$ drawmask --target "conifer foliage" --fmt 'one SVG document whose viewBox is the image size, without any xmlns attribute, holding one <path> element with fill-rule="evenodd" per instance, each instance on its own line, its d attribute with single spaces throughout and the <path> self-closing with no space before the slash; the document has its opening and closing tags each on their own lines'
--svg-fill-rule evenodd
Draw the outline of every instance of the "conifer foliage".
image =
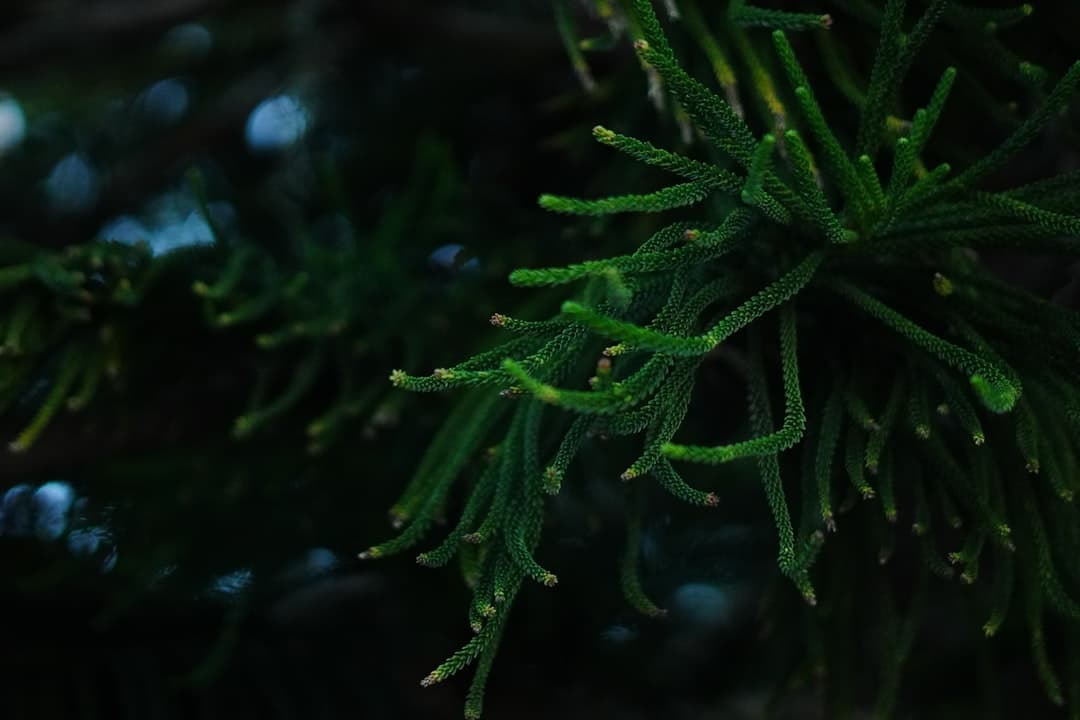
<svg viewBox="0 0 1080 720">
<path fill-rule="evenodd" d="M 1062 681 L 1061 662 L 1077 667 L 1080 643 L 1066 643 L 1070 658 L 1056 658 L 1044 639 L 1050 622 L 1075 638 L 1080 627 L 1080 517 L 1076 505 L 1080 427 L 1080 315 L 1000 280 L 980 259 L 980 251 L 1002 248 L 1076 256 L 1080 247 L 1080 176 L 1074 173 L 1001 189 L 1000 172 L 1069 109 L 1080 83 L 1080 61 L 1053 82 L 1046 71 L 1012 57 L 996 39 L 988 52 L 1032 87 L 1039 105 L 1003 139 L 961 167 L 929 160 L 942 154 L 935 133 L 958 79 L 979 67 L 937 67 L 939 79 L 927 97 L 911 97 L 909 71 L 942 54 L 930 41 L 943 24 L 994 31 L 1031 15 L 1031 6 L 993 11 L 933 0 L 912 14 L 901 0 L 837 3 L 839 14 L 788 12 L 729 2 L 722 41 L 693 1 L 668 3 L 706 53 L 723 95 L 685 71 L 650 0 L 636 0 L 626 14 L 638 57 L 707 144 L 709 161 L 680 155 L 605 127 L 594 128 L 596 141 L 675 177 L 675 183 L 650 193 L 588 199 L 543 194 L 539 205 L 556 213 L 585 216 L 694 210 L 691 218 L 665 224 L 632 253 L 560 267 L 515 270 L 508 279 L 515 286 L 565 288 L 562 310 L 545 320 L 495 314 L 490 321 L 508 337 L 502 345 L 425 376 L 394 370 L 393 385 L 417 392 L 456 391 L 462 396 L 391 512 L 401 534 L 360 554 L 364 559 L 393 555 L 419 547 L 455 493 L 464 492 L 463 508 L 440 543 L 416 556 L 422 566 L 443 566 L 459 555 L 474 596 L 467 613 L 473 637 L 422 681 L 430 685 L 475 665 L 464 714 L 479 718 L 487 678 L 516 595 L 530 584 L 554 587 L 558 576 L 538 559 L 548 498 L 568 490 L 574 458 L 600 436 L 634 436 L 640 453 L 612 483 L 655 483 L 684 502 L 708 508 L 723 500 L 725 464 L 752 458 L 776 527 L 777 567 L 809 605 L 819 603 L 828 580 L 814 571 L 833 545 L 867 546 L 884 563 L 901 528 L 909 526 L 923 567 L 907 619 L 897 622 L 880 675 L 877 714 L 890 715 L 930 575 L 976 585 L 985 635 L 993 636 L 1005 621 L 1026 628 L 1035 670 L 1052 702 L 1080 707 L 1077 689 Z M 877 45 L 867 80 L 832 72 L 835 87 L 858 111 L 855 125 L 821 102 L 793 44 L 793 33 L 819 33 L 826 67 L 836 58 L 838 32 L 876 25 Z M 746 387 L 745 434 L 691 444 L 684 428 L 702 366 L 730 363 Z M 664 614 L 645 594 L 635 564 L 642 503 L 631 503 L 622 585 L 630 605 L 649 615 Z M 679 473 L 688 463 L 718 466 L 711 487 L 693 487 Z M 565 9 L 559 9 L 564 37 L 577 48 Z M 583 56 L 571 55 L 579 75 L 588 73 Z M 732 70 L 731 49 L 749 73 Z M 861 590 L 829 587 L 824 594 Z"/>
</svg>

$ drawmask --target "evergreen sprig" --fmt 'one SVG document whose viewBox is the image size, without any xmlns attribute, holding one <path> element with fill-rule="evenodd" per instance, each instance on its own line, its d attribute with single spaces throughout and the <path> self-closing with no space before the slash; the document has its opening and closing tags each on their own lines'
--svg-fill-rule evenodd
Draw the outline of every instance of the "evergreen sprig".
<svg viewBox="0 0 1080 720">
<path fill-rule="evenodd" d="M 713 34 L 695 3 L 682 3 L 691 33 L 707 55 L 726 97 L 690 76 L 669 41 L 650 0 L 636 0 L 631 6 L 637 53 L 708 141 L 715 164 L 676 154 L 600 126 L 593 133 L 597 141 L 687 181 L 652 193 L 586 200 L 544 194 L 541 207 L 568 214 L 652 213 L 697 206 L 705 221 L 667 224 L 632 253 L 553 268 L 515 270 L 509 278 L 515 285 L 565 287 L 566 299 L 548 320 L 513 320 L 498 314 L 495 325 L 519 337 L 457 366 L 418 377 L 395 370 L 395 385 L 420 391 L 473 387 L 446 425 L 399 505 L 398 516 L 411 518 L 401 535 L 364 553 L 372 558 L 413 547 L 460 478 L 476 475 L 459 521 L 442 546 L 419 557 L 422 564 L 443 565 L 462 541 L 480 543 L 485 558 L 469 617 L 477 635 L 424 681 L 429 685 L 477 662 L 467 713 L 473 717 L 513 597 L 527 578 L 551 587 L 556 577 L 538 561 L 546 493 L 567 492 L 571 464 L 597 434 L 642 436 L 640 452 L 620 478 L 634 484 L 621 582 L 629 604 L 649 616 L 662 616 L 638 577 L 642 484 L 650 477 L 685 503 L 713 507 L 720 495 L 688 485 L 674 462 L 718 464 L 754 457 L 777 535 L 778 569 L 811 604 L 832 577 L 813 578 L 817 560 L 831 550 L 824 533 L 851 523 L 857 549 L 857 520 L 840 515 L 857 501 L 882 504 L 871 516 L 881 537 L 893 538 L 893 524 L 906 517 L 920 545 L 924 579 L 883 669 L 879 708 L 888 713 L 915 634 L 927 576 L 956 577 L 971 584 L 990 574 L 988 636 L 1006 622 L 1012 594 L 1022 594 L 1036 670 L 1055 703 L 1063 698 L 1042 629 L 1047 611 L 1076 627 L 1080 586 L 1067 568 L 1077 554 L 1075 487 L 1080 392 L 1076 384 L 1080 315 L 1003 284 L 966 249 L 1005 245 L 1036 251 L 1048 247 L 1078 253 L 1080 179 L 1074 174 L 990 193 L 981 184 L 1053 123 L 1080 85 L 1080 64 L 1073 65 L 1013 134 L 954 175 L 950 164 L 928 165 L 953 86 L 966 70 L 949 66 L 909 123 L 893 114 L 910 105 L 903 82 L 941 23 L 1001 27 L 1022 20 L 1031 10 L 981 10 L 933 0 L 909 27 L 903 0 L 887 0 L 882 11 L 852 2 L 854 17 L 876 24 L 878 40 L 869 79 L 850 93 L 860 105 L 855 132 L 823 105 L 785 32 L 826 30 L 832 15 L 755 8 L 738 0 L 728 3 L 726 35 Z M 696 372 L 724 354 L 737 357 L 748 387 L 748 437 L 715 437 L 708 446 L 680 442 L 683 426 L 695 424 Z M 492 465 L 483 470 L 467 458 L 505 427 L 490 420 L 511 412 Z M 784 95 L 759 49 L 770 42 L 791 93 Z M 945 554 L 937 548 L 952 538 L 934 520 L 968 530 L 962 546 Z M 788 475 L 789 450 L 803 443 L 803 482 Z M 771 399 L 778 375 L 784 419 L 775 427 Z M 848 501 L 836 509 L 838 468 L 848 477 Z M 739 96 L 764 109 L 759 123 L 746 115 Z M 768 326 L 777 327 L 775 358 L 763 341 Z M 895 542 L 885 539 L 873 557 L 887 562 Z M 744 80 L 732 67 L 729 52 L 751 69 Z M 801 503 L 798 535 L 790 519 L 790 502 Z M 746 27 L 772 30 L 763 43 Z M 606 344 L 594 377 L 583 377 Z"/>
</svg>

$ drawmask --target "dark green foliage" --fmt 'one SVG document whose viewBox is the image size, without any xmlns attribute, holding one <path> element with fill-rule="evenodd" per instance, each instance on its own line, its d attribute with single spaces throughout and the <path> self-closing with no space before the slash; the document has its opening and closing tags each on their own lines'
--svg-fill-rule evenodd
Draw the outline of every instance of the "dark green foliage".
<svg viewBox="0 0 1080 720">
<path fill-rule="evenodd" d="M 360 553 L 364 560 L 411 552 L 424 568 L 458 568 L 473 596 L 462 613 L 473 636 L 421 682 L 429 686 L 473 667 L 464 714 L 480 717 L 487 682 L 519 592 L 576 591 L 580 574 L 554 539 L 567 502 L 590 508 L 587 523 L 626 535 L 621 557 L 588 569 L 599 608 L 605 586 L 650 621 L 674 616 L 648 551 L 662 522 L 706 533 L 734 517 L 768 527 L 771 586 L 755 607 L 755 645 L 778 655 L 776 692 L 820 687 L 830 718 L 872 703 L 876 717 L 912 711 L 904 683 L 925 664 L 924 611 L 962 593 L 970 630 L 1030 654 L 1030 675 L 1052 701 L 1080 713 L 1080 517 L 1078 510 L 1080 315 L 1037 291 L 1006 283 L 993 269 L 998 248 L 1071 260 L 1080 255 L 1080 174 L 1043 167 L 1036 146 L 1074 151 L 1080 66 L 1019 57 L 1064 29 L 1045 25 L 1021 52 L 1010 49 L 1032 7 L 983 8 L 957 1 L 822 0 L 822 12 L 805 3 L 667 0 L 659 16 L 649 0 L 555 1 L 543 20 L 557 59 L 561 43 L 585 92 L 549 100 L 544 123 L 570 107 L 589 120 L 548 139 L 569 161 L 550 188 L 538 202 L 570 242 L 507 222 L 488 205 L 472 216 L 488 154 L 503 155 L 462 90 L 461 78 L 439 75 L 440 95 L 407 105 L 375 95 L 341 109 L 371 147 L 359 154 L 335 140 L 318 153 L 285 156 L 313 208 L 262 186 L 264 168 L 229 182 L 207 161 L 189 181 L 214 244 L 155 257 L 141 247 L 91 241 L 58 250 L 85 227 L 50 225 L 35 244 L 0 238 L 0 408 L 16 463 L 63 445 L 73 422 L 104 425 L 144 404 L 207 441 L 86 470 L 103 498 L 122 498 L 129 526 L 118 592 L 101 616 L 117 618 L 147 596 L 145 580 L 166 566 L 179 568 L 164 584 L 179 594 L 268 553 L 291 531 L 318 538 L 330 504 L 346 520 L 343 544 L 379 539 L 368 505 L 412 457 L 402 438 L 424 436 L 426 451 L 390 511 L 394 535 Z M 476 283 L 465 298 L 422 273 L 431 249 L 450 241 L 483 245 L 483 277 L 510 272 L 507 291 Z M 467 180 L 446 145 L 420 129 L 458 116 L 478 138 Z M 230 612 L 220 640 L 186 681 L 210 683 L 236 643 L 246 604 Z M 240 228 L 219 227 L 206 196 L 237 197 Z M 166 377 L 172 355 L 210 357 L 181 382 Z M 438 398 L 411 398 L 397 389 L 451 395 L 442 429 L 428 435 Z M 182 418 L 156 392 L 175 384 L 180 393 L 199 387 Z M 16 205 L 30 195 L 15 187 L 32 174 L 20 165 L 4 179 Z M 211 527 L 223 516 L 248 518 L 243 531 Z M 552 181 L 523 163 L 507 176 Z M 261 578 L 281 570 L 270 560 L 252 563 Z M 463 64 L 493 65 L 486 46 Z M 26 584 L 57 582 L 66 564 Z M 396 63 L 385 85 L 408 85 Z M 599 486 L 615 508 L 594 509 Z M 464 253 L 440 272 L 461 273 Z M 418 4 L 437 18 L 443 3 Z M 398 433 L 375 432 L 397 417 Z"/>
<path fill-rule="evenodd" d="M 80 411 L 93 400 L 104 376 L 117 378 L 127 339 L 116 326 L 136 306 L 163 269 L 161 263 L 152 263 L 145 249 L 100 244 L 75 247 L 66 252 L 49 252 L 17 241 L 3 240 L 2 251 L 5 267 L 0 273 L 0 293 L 4 299 L 4 310 L 0 315 L 3 342 L 0 347 L 0 413 L 8 409 L 22 397 L 27 379 L 44 370 L 52 378 L 47 394 L 24 429 L 9 444 L 13 452 L 26 451 L 60 410 Z"/>
<path fill-rule="evenodd" d="M 883 546 L 871 556 L 885 564 L 893 554 L 892 523 L 909 522 L 921 545 L 923 570 L 905 616 L 897 620 L 889 592 L 883 593 L 887 634 L 877 711 L 883 717 L 895 708 L 902 668 L 913 652 L 929 576 L 954 577 L 986 589 L 989 636 L 1007 620 L 1011 595 L 1023 595 L 1035 667 L 1054 703 L 1064 698 L 1044 637 L 1046 619 L 1076 624 L 1080 586 L 1064 569 L 1075 557 L 1077 450 L 1077 314 L 1002 283 L 969 251 L 998 246 L 1076 253 L 1080 224 L 1069 203 L 1080 190 L 1075 175 L 990 192 L 983 184 L 1048 128 L 1073 101 L 1080 78 L 1080 62 L 1071 66 L 1012 133 L 954 174 L 949 163 L 929 169 L 928 154 L 950 151 L 936 139 L 956 79 L 979 68 L 930 68 L 941 77 L 923 106 L 908 121 L 909 72 L 942 51 L 934 39 L 938 24 L 1008 26 L 1031 11 L 989 11 L 934 1 L 910 22 L 901 0 L 888 0 L 883 9 L 852 1 L 850 16 L 767 10 L 731 1 L 725 33 L 748 68 L 747 83 L 732 69 L 726 49 L 694 3 L 677 3 L 726 95 L 722 99 L 684 69 L 648 0 L 637 0 L 630 11 L 638 55 L 709 143 L 715 166 L 597 126 L 595 139 L 688 181 L 648 194 L 587 200 L 543 195 L 539 204 L 556 212 L 584 215 L 662 211 L 699 205 L 705 220 L 677 222 L 659 230 L 635 252 L 558 268 L 515 270 L 509 280 L 524 287 L 581 285 L 549 320 L 525 321 L 496 316 L 496 325 L 522 334 L 496 350 L 425 377 L 394 371 L 394 384 L 419 391 L 490 385 L 474 391 L 511 406 L 512 420 L 498 446 L 494 493 L 482 472 L 463 511 L 471 519 L 478 503 L 489 505 L 487 518 L 470 538 L 482 544 L 485 568 L 473 603 L 491 609 L 474 639 L 424 681 L 439 681 L 480 657 L 467 714 L 472 718 L 511 599 L 526 577 L 551 586 L 555 577 L 534 559 L 543 523 L 543 492 L 569 492 L 566 470 L 592 434 L 642 435 L 641 453 L 621 478 L 638 486 L 651 479 L 687 503 L 710 506 L 723 496 L 688 486 L 672 462 L 723 463 L 754 456 L 777 533 L 779 569 L 811 604 L 822 596 L 814 565 L 837 542 L 864 547 L 856 518 L 839 518 L 833 504 L 843 485 L 835 477 L 840 466 L 853 486 L 844 505 L 882 502 L 870 511 Z M 878 26 L 873 66 L 865 85 L 848 93 L 861 107 L 855 128 L 822 104 L 784 31 L 837 28 L 853 16 Z M 699 370 L 727 355 L 747 388 L 748 436 L 719 437 L 713 447 L 680 443 Z M 639 514 L 648 512 L 639 500 L 628 505 L 629 548 L 623 559 L 622 586 L 629 603 L 649 616 L 661 615 L 637 578 Z M 433 505 L 441 505 L 449 480 L 440 461 L 419 492 Z M 399 538 L 366 551 L 370 557 L 413 545 L 424 516 L 418 516 Z M 480 425 L 454 425 L 457 451 L 482 445 Z M 810 482 L 799 481 L 788 450 L 804 442 Z M 766 58 L 755 27 L 771 28 L 777 61 Z M 964 528 L 963 542 L 944 559 L 939 545 L 956 541 L 945 525 Z M 736 95 L 752 98 L 765 131 L 737 103 Z M 795 531 L 790 515 L 793 502 L 811 522 Z M 851 525 L 844 538 L 823 543 L 823 531 Z M 772 394 L 783 396 L 783 421 L 774 424 Z M 772 77 L 778 62 L 791 91 L 781 92 Z M 826 595 L 860 591 L 835 585 Z M 805 394 L 805 378 L 814 378 L 816 392 Z M 537 452 L 550 452 L 545 473 Z"/>
</svg>

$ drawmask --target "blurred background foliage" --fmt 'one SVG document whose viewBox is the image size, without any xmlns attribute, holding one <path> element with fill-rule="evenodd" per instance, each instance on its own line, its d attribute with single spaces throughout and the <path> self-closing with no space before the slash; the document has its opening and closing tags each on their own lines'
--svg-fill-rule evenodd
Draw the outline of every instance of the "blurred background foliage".
<svg viewBox="0 0 1080 720">
<path fill-rule="evenodd" d="M 626 36 L 613 40 L 595 2 L 561 5 L 580 38 L 596 39 L 587 57 L 592 83 L 580 83 L 548 0 L 10 0 L 0 22 L 0 435 L 13 446 L 0 454 L 0 592 L 5 601 L 0 682 L 5 717 L 458 717 L 461 687 L 418 688 L 418 680 L 455 645 L 466 594 L 453 572 L 418 571 L 405 562 L 360 567 L 354 553 L 388 528 L 385 512 L 451 404 L 451 398 L 393 393 L 385 377 L 394 366 L 423 371 L 451 363 L 492 342 L 491 313 L 554 304 L 559 296 L 514 292 L 504 280 L 514 266 L 553 266 L 635 248 L 656 221 L 640 218 L 570 222 L 538 210 L 534 199 L 543 191 L 590 196 L 652 189 L 655 175 L 593 143 L 588 129 L 599 123 L 673 149 L 697 146 L 673 108 L 658 109 Z M 589 456 L 584 493 L 555 502 L 552 563 L 560 568 L 561 590 L 520 602 L 489 688 L 490 717 L 737 717 L 757 713 L 789 661 L 782 632 L 752 621 L 772 565 L 766 509 L 735 494 L 709 528 L 680 521 L 694 512 L 659 506 L 642 548 L 646 579 L 675 614 L 663 628 L 637 620 L 618 595 L 621 500 L 599 478 L 616 476 L 618 461 Z M 970 683 L 940 684 L 932 667 L 914 669 L 927 717 L 984 716 L 981 693 L 994 694 L 980 639 L 941 633 L 940 662 L 970 661 Z M 942 128 L 961 162 L 975 135 L 999 137 L 1015 120 L 1005 100 L 1027 108 L 1039 91 L 999 67 L 968 92 L 970 112 L 950 115 Z M 1009 48 L 1057 76 L 1076 53 L 1080 13 L 1074 3 L 1042 3 L 1038 21 L 1009 32 Z M 1022 652 L 1006 642 L 994 651 L 1015 683 L 1001 712 L 1044 703 Z M 1075 293 L 1075 270 L 1048 260 L 1021 267 L 1003 255 L 1010 276 L 1044 292 Z M 1076 168 L 1076 145 L 1053 137 L 1019 173 L 1025 176 Z M 928 84 L 953 52 L 974 63 L 982 46 L 960 35 L 917 79 Z M 808 716 L 807 687 L 783 687 L 785 717 Z M 689 71 L 709 78 L 709 59 L 682 35 Z M 875 38 L 869 30 L 865 46 L 844 48 L 865 73 Z M 931 620 L 965 610 L 941 605 Z M 839 8 L 874 4 L 833 0 Z"/>
</svg>

